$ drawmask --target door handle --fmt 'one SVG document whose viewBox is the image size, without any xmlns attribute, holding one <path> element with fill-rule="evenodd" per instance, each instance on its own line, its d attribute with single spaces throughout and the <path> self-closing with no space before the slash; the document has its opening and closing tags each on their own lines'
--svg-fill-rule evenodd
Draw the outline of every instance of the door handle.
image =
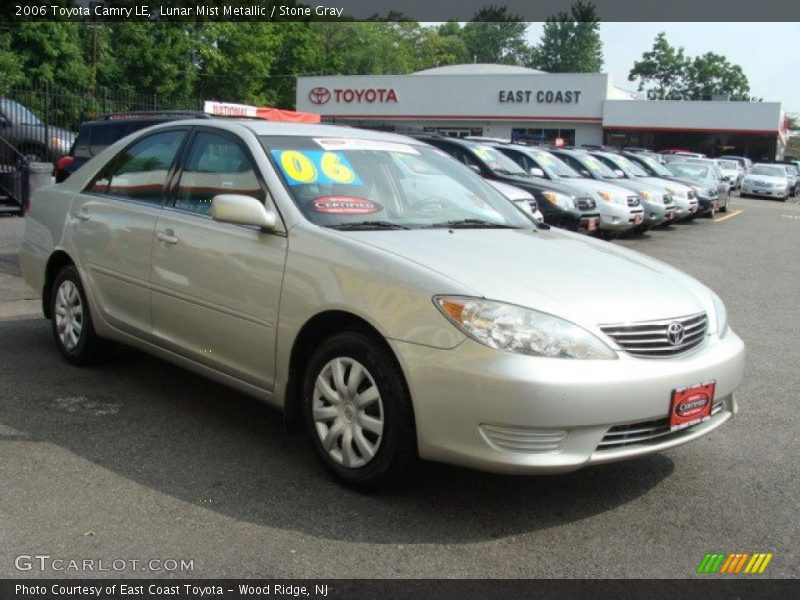
<svg viewBox="0 0 800 600">
<path fill-rule="evenodd" d="M 169 244 L 177 244 L 179 240 L 174 234 L 174 231 L 171 229 L 165 229 L 167 230 L 157 232 L 156 236 L 158 240 L 164 243 Z"/>
<path fill-rule="evenodd" d="M 83 208 L 79 211 L 72 211 L 71 216 L 76 219 L 83 221 L 86 221 L 90 219 L 90 216 L 86 208 Z"/>
</svg>

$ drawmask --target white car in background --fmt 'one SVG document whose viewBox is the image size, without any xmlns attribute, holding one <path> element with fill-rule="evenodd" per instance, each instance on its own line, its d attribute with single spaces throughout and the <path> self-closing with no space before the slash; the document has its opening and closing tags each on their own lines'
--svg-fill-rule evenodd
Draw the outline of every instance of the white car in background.
<svg viewBox="0 0 800 600">
<path fill-rule="evenodd" d="M 791 182 L 785 165 L 775 164 L 758 163 L 753 166 L 743 180 L 740 194 L 742 197 L 753 196 L 776 198 L 780 199 L 784 201 L 790 196 L 791 186 Z"/>
<path fill-rule="evenodd" d="M 717 159 L 716 162 L 723 176 L 730 183 L 730 189 L 740 189 L 745 174 L 742 165 L 733 159 Z"/>
</svg>

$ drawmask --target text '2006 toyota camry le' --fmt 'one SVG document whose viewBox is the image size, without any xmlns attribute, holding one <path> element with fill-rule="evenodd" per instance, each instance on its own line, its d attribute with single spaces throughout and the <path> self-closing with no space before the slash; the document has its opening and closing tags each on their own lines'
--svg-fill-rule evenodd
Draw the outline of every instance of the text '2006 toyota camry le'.
<svg viewBox="0 0 800 600">
<path fill-rule="evenodd" d="M 339 478 L 354 485 L 375 486 L 410 470 L 418 457 L 506 474 L 560 472 L 660 451 L 695 439 L 720 427 L 738 410 L 732 394 L 742 378 L 745 345 L 727 324 L 725 305 L 710 289 L 668 265 L 605 242 L 538 224 L 467 167 L 429 145 L 404 137 L 332 126 L 217 119 L 175 121 L 134 133 L 94 157 L 62 184 L 40 189 L 32 201 L 20 256 L 26 281 L 42 293 L 44 314 L 51 320 L 55 343 L 68 362 L 81 365 L 97 361 L 110 341 L 132 345 L 253 395 L 284 410 L 287 421 L 305 423 L 318 458 Z"/>
</svg>

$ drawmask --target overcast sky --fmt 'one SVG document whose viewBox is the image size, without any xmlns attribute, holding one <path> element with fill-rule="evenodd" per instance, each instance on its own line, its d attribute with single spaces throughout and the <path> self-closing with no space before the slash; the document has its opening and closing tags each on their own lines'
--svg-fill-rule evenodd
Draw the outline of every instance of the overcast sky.
<svg viewBox="0 0 800 600">
<path fill-rule="evenodd" d="M 689 57 L 711 51 L 723 55 L 732 63 L 740 65 L 748 78 L 752 95 L 767 101 L 782 102 L 787 112 L 800 113 L 800 23 L 634 23 L 602 22 L 601 27 L 605 63 L 604 71 L 609 73 L 618 87 L 635 91 L 636 83 L 627 81 L 628 72 L 645 51 L 651 49 L 656 35 L 664 30 L 671 45 L 684 48 Z M 530 23 L 528 36 L 531 43 L 538 43 L 542 30 L 542 23 Z"/>
</svg>

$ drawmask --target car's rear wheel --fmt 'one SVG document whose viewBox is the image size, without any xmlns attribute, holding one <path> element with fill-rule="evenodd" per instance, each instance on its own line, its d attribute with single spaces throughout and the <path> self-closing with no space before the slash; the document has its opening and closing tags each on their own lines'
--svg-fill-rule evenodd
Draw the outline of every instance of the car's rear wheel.
<svg viewBox="0 0 800 600">
<path fill-rule="evenodd" d="M 307 365 L 303 386 L 304 418 L 316 453 L 324 465 L 339 479 L 348 484 L 364 488 L 371 488 L 389 483 L 410 473 L 417 459 L 416 440 L 411 402 L 402 372 L 384 344 L 363 333 L 354 331 L 341 333 L 328 338 L 316 349 Z"/>
<path fill-rule="evenodd" d="M 61 269 L 53 283 L 50 304 L 52 330 L 55 342 L 63 357 L 72 364 L 85 365 L 97 363 L 108 350 L 107 343 L 96 335 L 89 310 L 89 304 L 77 269 L 71 264 Z"/>
</svg>

